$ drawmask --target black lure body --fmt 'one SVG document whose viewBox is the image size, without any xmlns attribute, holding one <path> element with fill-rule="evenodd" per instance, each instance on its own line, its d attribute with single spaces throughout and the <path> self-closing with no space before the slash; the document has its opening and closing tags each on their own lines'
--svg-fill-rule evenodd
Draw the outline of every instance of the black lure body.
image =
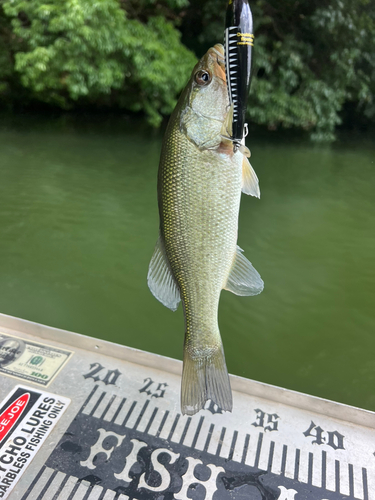
<svg viewBox="0 0 375 500">
<path fill-rule="evenodd" d="M 233 119 L 232 138 L 234 145 L 234 151 L 238 150 L 244 136 L 245 118 L 247 101 L 250 85 L 252 54 L 252 49 L 254 40 L 253 29 L 253 20 L 248 0 L 229 0 L 226 16 L 225 33 L 225 59 L 226 75 L 230 104 L 233 104 Z"/>
</svg>

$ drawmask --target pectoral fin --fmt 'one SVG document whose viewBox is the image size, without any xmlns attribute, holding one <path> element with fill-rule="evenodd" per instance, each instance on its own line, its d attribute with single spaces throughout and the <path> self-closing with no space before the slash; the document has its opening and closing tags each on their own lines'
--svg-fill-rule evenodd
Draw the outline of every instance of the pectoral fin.
<svg viewBox="0 0 375 500">
<path fill-rule="evenodd" d="M 222 136 L 225 138 L 231 138 L 232 136 L 233 115 L 234 111 L 234 105 L 232 104 L 229 108 L 224 120 L 221 131 Z"/>
<path fill-rule="evenodd" d="M 237 246 L 237 249 L 234 261 L 228 280 L 224 289 L 230 291 L 235 294 L 241 296 L 248 296 L 260 294 L 264 287 L 264 283 L 259 274 L 243 254 L 241 248 Z"/>
<path fill-rule="evenodd" d="M 176 310 L 181 299 L 180 296 L 180 292 L 176 282 L 173 276 L 166 256 L 164 246 L 161 238 L 159 235 L 155 248 L 154 253 L 151 259 L 148 272 L 147 281 L 151 292 L 162 304 L 174 311 Z"/>
<path fill-rule="evenodd" d="M 239 148 L 239 150 L 245 157 L 249 158 L 251 157 L 251 153 L 249 149 L 248 149 L 244 143 L 242 143 Z"/>
<path fill-rule="evenodd" d="M 242 166 L 242 192 L 246 194 L 254 196 L 260 199 L 260 195 L 259 182 L 257 176 L 251 165 L 246 157 L 244 155 Z"/>
</svg>

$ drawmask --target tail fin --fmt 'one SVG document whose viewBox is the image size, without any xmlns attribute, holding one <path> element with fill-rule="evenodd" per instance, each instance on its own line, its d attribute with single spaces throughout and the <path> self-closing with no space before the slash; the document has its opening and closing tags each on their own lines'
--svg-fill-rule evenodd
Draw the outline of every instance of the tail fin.
<svg viewBox="0 0 375 500">
<path fill-rule="evenodd" d="M 183 369 L 181 391 L 181 408 L 182 414 L 192 415 L 203 409 L 207 400 L 210 400 L 217 405 L 223 410 L 228 411 L 232 411 L 232 394 L 222 344 L 208 356 L 200 357 L 192 357 L 188 350 L 184 348 L 184 354 Z"/>
</svg>

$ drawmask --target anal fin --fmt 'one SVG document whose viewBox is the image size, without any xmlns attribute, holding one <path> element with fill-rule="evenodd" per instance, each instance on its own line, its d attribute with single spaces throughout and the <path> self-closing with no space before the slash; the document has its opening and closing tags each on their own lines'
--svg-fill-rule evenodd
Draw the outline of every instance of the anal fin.
<svg viewBox="0 0 375 500">
<path fill-rule="evenodd" d="M 233 265 L 231 271 L 224 289 L 230 291 L 235 294 L 241 296 L 251 296 L 261 293 L 264 287 L 264 283 L 259 274 L 248 260 L 243 254 L 241 248 L 237 246 L 237 249 Z"/>
<path fill-rule="evenodd" d="M 153 295 L 164 305 L 174 311 L 176 310 L 181 299 L 180 296 L 180 292 L 177 284 L 172 274 L 165 252 L 164 246 L 161 238 L 159 235 L 154 252 L 149 265 L 147 280 L 149 288 Z"/>
</svg>

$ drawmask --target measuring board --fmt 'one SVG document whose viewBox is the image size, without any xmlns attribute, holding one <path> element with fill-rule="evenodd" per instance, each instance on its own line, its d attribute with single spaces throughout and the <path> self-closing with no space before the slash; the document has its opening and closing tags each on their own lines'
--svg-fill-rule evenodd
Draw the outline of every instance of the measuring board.
<svg viewBox="0 0 375 500">
<path fill-rule="evenodd" d="M 0 315 L 0 497 L 15 500 L 263 500 L 375 500 L 375 413 L 362 410 L 231 375 L 234 400 L 233 413 L 223 412 L 216 405 L 207 404 L 205 409 L 191 417 L 181 415 L 179 404 L 181 362 L 95 339 Z"/>
</svg>

